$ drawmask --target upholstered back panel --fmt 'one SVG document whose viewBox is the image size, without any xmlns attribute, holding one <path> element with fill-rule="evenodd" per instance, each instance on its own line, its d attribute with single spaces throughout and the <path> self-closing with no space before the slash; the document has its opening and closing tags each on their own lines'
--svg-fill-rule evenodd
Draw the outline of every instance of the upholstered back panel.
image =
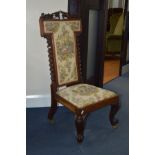
<svg viewBox="0 0 155 155">
<path fill-rule="evenodd" d="M 78 69 L 77 56 L 76 40 L 75 33 L 81 31 L 81 25 L 80 20 L 58 20 L 60 21 L 54 20 L 56 21 L 44 21 L 43 26 L 44 24 L 44 32 L 49 34 L 50 33 L 51 33 L 53 48 L 54 55 L 55 59 L 57 74 L 57 78 L 59 86 L 60 85 L 66 84 L 78 81 L 79 79 Z"/>
</svg>

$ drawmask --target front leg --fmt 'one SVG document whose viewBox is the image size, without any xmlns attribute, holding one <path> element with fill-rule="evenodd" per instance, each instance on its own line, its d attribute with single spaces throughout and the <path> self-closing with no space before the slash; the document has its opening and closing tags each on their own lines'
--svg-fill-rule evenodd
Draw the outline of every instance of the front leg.
<svg viewBox="0 0 155 155">
<path fill-rule="evenodd" d="M 77 139 L 78 143 L 81 143 L 83 141 L 84 137 L 84 117 L 81 115 L 75 115 L 75 122 L 77 133 Z"/>
<path fill-rule="evenodd" d="M 119 103 L 113 105 L 111 105 L 111 108 L 109 116 L 110 122 L 113 128 L 117 128 L 118 126 L 119 121 L 115 118 L 115 116 L 118 111 L 120 107 Z"/>
</svg>

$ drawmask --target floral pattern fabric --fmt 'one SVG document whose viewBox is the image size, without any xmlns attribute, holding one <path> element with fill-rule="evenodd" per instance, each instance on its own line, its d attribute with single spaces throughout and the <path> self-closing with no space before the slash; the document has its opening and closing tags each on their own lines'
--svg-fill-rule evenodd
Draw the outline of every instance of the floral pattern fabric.
<svg viewBox="0 0 155 155">
<path fill-rule="evenodd" d="M 53 42 L 54 46 L 54 50 L 56 59 L 57 71 L 58 77 L 58 81 L 59 85 L 66 84 L 72 82 L 78 81 L 78 74 L 76 56 L 76 44 L 74 31 L 80 31 L 81 29 L 79 20 L 75 21 L 45 21 L 44 23 L 44 27 L 45 33 L 53 33 L 53 37 L 54 41 Z"/>
<path fill-rule="evenodd" d="M 114 92 L 109 90 L 99 88 L 95 86 L 86 84 L 76 84 L 78 85 L 71 86 L 58 91 L 57 90 L 57 94 L 63 98 L 79 108 L 82 108 L 89 105 L 96 103 L 100 101 L 107 99 L 111 98 L 118 95 Z"/>
</svg>

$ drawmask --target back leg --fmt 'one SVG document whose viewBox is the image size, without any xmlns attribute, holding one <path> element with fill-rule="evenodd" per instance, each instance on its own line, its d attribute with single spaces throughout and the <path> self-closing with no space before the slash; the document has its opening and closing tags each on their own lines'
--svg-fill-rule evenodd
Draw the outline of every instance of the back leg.
<svg viewBox="0 0 155 155">
<path fill-rule="evenodd" d="M 110 122 L 113 128 L 119 127 L 118 126 L 119 121 L 115 118 L 115 116 L 118 111 L 120 107 L 120 105 L 118 102 L 117 104 L 111 105 L 111 109 L 109 115 Z"/>
<path fill-rule="evenodd" d="M 48 113 L 48 119 L 51 120 L 53 119 L 54 115 L 55 114 L 57 110 L 57 106 L 51 106 Z"/>
<path fill-rule="evenodd" d="M 51 84 L 51 106 L 48 113 L 48 118 L 49 120 L 53 120 L 54 114 L 56 113 L 57 109 L 57 102 L 55 98 L 54 92 Z"/>
</svg>

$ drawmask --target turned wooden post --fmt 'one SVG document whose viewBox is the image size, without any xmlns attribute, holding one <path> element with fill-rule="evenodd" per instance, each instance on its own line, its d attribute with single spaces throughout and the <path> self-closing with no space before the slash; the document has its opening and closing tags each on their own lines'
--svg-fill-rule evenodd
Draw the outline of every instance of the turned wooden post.
<svg viewBox="0 0 155 155">
<path fill-rule="evenodd" d="M 75 124 L 77 132 L 77 142 L 80 143 L 83 141 L 84 137 L 84 116 L 80 115 L 75 115 Z"/>
</svg>

